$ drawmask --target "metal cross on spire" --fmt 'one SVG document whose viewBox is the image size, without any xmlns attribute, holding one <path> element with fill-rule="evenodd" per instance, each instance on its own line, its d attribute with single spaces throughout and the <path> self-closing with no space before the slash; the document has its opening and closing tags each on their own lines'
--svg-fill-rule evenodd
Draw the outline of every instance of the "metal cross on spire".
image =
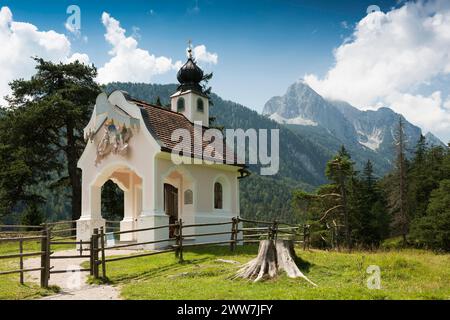
<svg viewBox="0 0 450 320">
<path fill-rule="evenodd" d="M 188 52 L 189 58 L 192 58 L 192 42 L 190 38 L 188 41 Z"/>
</svg>

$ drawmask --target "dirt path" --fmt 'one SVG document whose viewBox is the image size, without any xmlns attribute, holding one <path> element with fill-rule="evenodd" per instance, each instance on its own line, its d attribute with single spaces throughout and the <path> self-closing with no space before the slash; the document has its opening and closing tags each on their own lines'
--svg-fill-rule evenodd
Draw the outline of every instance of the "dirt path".
<svg viewBox="0 0 450 320">
<path fill-rule="evenodd" d="M 62 273 L 52 274 L 49 281 L 49 285 L 55 285 L 61 288 L 60 293 L 52 296 L 41 298 L 43 300 L 120 300 L 120 293 L 117 287 L 109 285 L 92 285 L 85 283 L 90 272 L 72 272 L 68 273 Z M 51 265 L 54 266 L 54 270 L 64 270 L 81 268 L 81 263 L 89 260 L 87 258 L 82 258 L 78 259 L 51 259 Z M 40 258 L 32 258 L 24 261 L 25 267 L 30 268 L 40 267 Z M 107 256 L 112 255 L 123 255 L 135 253 L 135 250 L 107 250 Z M 54 255 L 61 256 L 78 255 L 76 250 L 57 251 Z M 39 283 L 40 276 L 40 272 L 31 272 L 28 274 L 29 280 Z"/>
</svg>

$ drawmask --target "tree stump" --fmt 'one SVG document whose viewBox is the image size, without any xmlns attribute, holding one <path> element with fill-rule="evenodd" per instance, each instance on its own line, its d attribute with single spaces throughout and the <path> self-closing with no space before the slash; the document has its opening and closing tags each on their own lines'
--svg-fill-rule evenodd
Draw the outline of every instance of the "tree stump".
<svg viewBox="0 0 450 320">
<path fill-rule="evenodd" d="M 317 286 L 305 276 L 299 269 L 295 262 L 297 257 L 295 253 L 293 242 L 292 240 L 262 240 L 260 243 L 257 257 L 244 265 L 236 274 L 233 278 L 241 278 L 253 280 L 255 282 L 265 279 L 270 279 L 276 277 L 280 271 L 285 271 L 288 277 L 293 278 L 297 278 L 299 277 L 304 279 L 314 286 Z"/>
</svg>

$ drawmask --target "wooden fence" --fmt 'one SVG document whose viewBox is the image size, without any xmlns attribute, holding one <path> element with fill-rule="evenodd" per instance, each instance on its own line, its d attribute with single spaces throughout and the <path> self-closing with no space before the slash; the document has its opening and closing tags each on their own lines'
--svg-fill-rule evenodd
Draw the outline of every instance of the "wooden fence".
<svg viewBox="0 0 450 320">
<path fill-rule="evenodd" d="M 18 247 L 18 253 L 0 255 L 0 260 L 9 259 L 19 259 L 19 268 L 17 269 L 5 271 L 0 271 L 0 275 L 19 274 L 20 283 L 24 285 L 24 274 L 28 272 L 37 271 L 41 271 L 41 287 L 46 287 L 47 285 L 42 279 L 43 279 L 42 275 L 46 268 L 41 262 L 41 266 L 37 268 L 24 268 L 24 258 L 27 257 L 41 256 L 41 261 L 45 261 L 45 257 L 47 253 L 46 238 L 47 240 L 46 230 L 39 226 L 11 225 L 0 225 L 0 229 L 2 230 L 0 238 L 0 244 L 9 243 L 17 243 Z M 24 244 L 31 242 L 36 242 L 40 241 L 40 251 L 24 252 Z M 28 236 L 29 230 L 33 230 L 33 234 Z"/>
<path fill-rule="evenodd" d="M 17 242 L 19 253 L 0 255 L 0 259 L 6 259 L 19 258 L 19 270 L 0 271 L 0 275 L 18 273 L 20 277 L 20 283 L 24 284 L 24 273 L 34 271 L 40 271 L 40 282 L 42 287 L 47 288 L 51 274 L 78 271 L 87 271 L 95 278 L 107 278 L 107 264 L 117 261 L 155 255 L 170 252 L 174 252 L 179 262 L 183 262 L 183 250 L 187 248 L 209 245 L 229 245 L 231 252 L 235 250 L 237 244 L 256 243 L 263 239 L 291 239 L 297 243 L 302 243 L 304 249 L 309 248 L 309 226 L 305 225 L 301 226 L 277 221 L 261 221 L 245 219 L 238 217 L 234 217 L 229 221 L 210 223 L 184 224 L 181 218 L 173 224 L 122 231 L 113 231 L 119 228 L 106 225 L 106 229 L 102 228 L 95 229 L 89 241 L 76 240 L 74 221 L 63 221 L 45 224 L 41 226 L 16 226 L 8 225 L 7 228 L 14 229 L 27 228 L 38 234 L 30 236 L 23 235 L 16 237 L 0 237 L 0 242 Z M 107 246 L 107 237 L 115 238 L 123 234 L 136 233 L 173 228 L 175 232 L 173 237 L 168 236 L 150 241 L 118 244 Z M 118 257 L 106 257 L 107 250 L 144 246 L 159 243 L 167 243 L 164 249 L 160 250 Z M 54 270 L 50 263 L 54 259 L 74 259 L 78 258 L 89 258 L 90 268 L 71 270 Z M 53 245 L 75 245 L 80 254 L 70 255 L 54 255 Z M 23 258 L 41 256 L 41 263 L 39 268 L 24 268 Z M 186 240 L 219 235 L 227 236 L 229 240 L 209 241 L 190 243 Z M 23 245 L 27 241 L 40 241 L 40 251 L 30 252 L 24 252 Z M 216 226 L 229 226 L 228 230 L 214 232 L 202 231 L 203 228 L 215 227 Z M 199 232 L 192 232 L 193 227 Z M 104 232 L 107 230 L 114 230 L 111 232 Z M 114 224 L 119 222 L 108 222 Z"/>
<path fill-rule="evenodd" d="M 176 257 L 180 263 L 183 261 L 183 252 L 184 248 L 196 247 L 210 245 L 229 245 L 231 251 L 235 251 L 237 243 L 253 243 L 258 242 L 263 239 L 290 239 L 297 243 L 302 243 L 304 250 L 309 249 L 310 240 L 309 225 L 302 226 L 275 221 L 270 222 L 245 219 L 238 217 L 233 217 L 230 221 L 211 223 L 184 224 L 181 218 L 173 224 L 162 225 L 154 227 L 121 231 L 116 231 L 105 233 L 103 228 L 98 229 L 94 229 L 93 237 L 91 241 L 95 244 L 93 248 L 93 274 L 94 278 L 100 278 L 100 266 L 102 266 L 102 277 L 106 279 L 106 274 L 107 264 L 112 262 L 155 255 L 170 252 L 174 252 Z M 107 236 L 115 238 L 117 236 L 128 233 L 136 233 L 169 228 L 175 228 L 174 237 L 170 238 L 166 238 L 143 242 L 139 242 L 109 246 L 105 245 Z M 161 243 L 169 243 L 173 241 L 173 244 L 169 244 L 166 249 L 138 254 L 118 257 L 106 258 L 106 250 L 119 249 Z M 229 225 L 230 229 L 226 231 L 215 232 L 185 233 L 185 230 L 189 230 L 193 228 L 198 228 Z M 198 238 L 219 235 L 229 235 L 229 240 L 197 242 L 185 244 L 184 240 L 191 238 Z M 245 227 L 239 226 L 244 223 Z M 252 228 L 251 225 L 257 225 Z"/>
</svg>

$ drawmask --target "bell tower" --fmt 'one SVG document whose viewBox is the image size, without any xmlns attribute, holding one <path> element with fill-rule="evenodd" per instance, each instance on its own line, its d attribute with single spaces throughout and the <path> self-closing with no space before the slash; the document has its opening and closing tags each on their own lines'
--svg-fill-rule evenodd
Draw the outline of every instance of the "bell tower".
<svg viewBox="0 0 450 320">
<path fill-rule="evenodd" d="M 180 84 L 176 93 L 171 96 L 171 110 L 183 114 L 190 122 L 201 121 L 203 126 L 209 127 L 209 101 L 200 84 L 203 78 L 204 74 L 201 68 L 197 66 L 193 57 L 191 43 L 189 43 L 188 54 L 188 60 L 180 69 L 177 74 L 177 79 Z"/>
</svg>

